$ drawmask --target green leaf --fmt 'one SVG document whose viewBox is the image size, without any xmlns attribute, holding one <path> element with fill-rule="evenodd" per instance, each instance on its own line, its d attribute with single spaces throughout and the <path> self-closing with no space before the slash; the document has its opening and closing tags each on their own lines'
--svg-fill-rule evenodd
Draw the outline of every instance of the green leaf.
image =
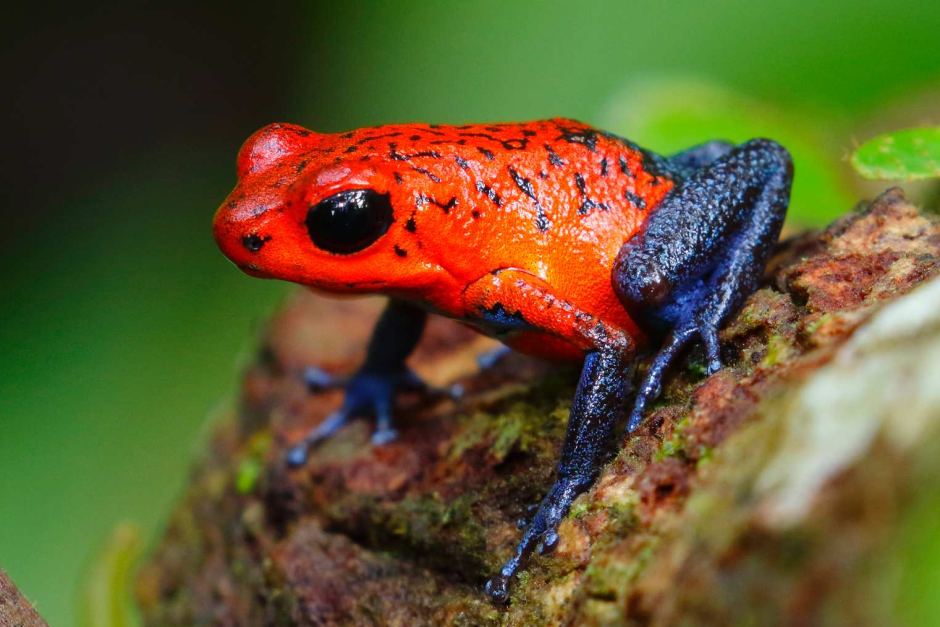
<svg viewBox="0 0 940 627">
<path fill-rule="evenodd" d="M 132 599 L 131 588 L 135 572 L 134 568 L 142 549 L 141 530 L 136 524 L 124 522 L 117 524 L 106 544 L 96 555 L 83 577 L 84 593 L 80 600 L 78 623 L 84 627 L 128 627 L 139 624 Z"/>
<path fill-rule="evenodd" d="M 940 126 L 908 129 L 880 135 L 868 141 L 856 150 L 851 159 L 852 165 L 860 175 L 867 179 L 912 181 L 913 180 L 940 177 Z"/>
</svg>

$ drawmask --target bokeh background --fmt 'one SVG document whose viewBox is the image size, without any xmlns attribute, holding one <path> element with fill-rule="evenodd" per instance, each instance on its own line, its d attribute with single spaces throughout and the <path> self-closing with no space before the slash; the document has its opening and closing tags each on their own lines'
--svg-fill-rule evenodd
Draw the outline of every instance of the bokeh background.
<svg viewBox="0 0 940 627">
<path fill-rule="evenodd" d="M 3 92 L 2 210 L 0 236 L 0 563 L 53 625 L 76 624 L 102 564 L 124 549 L 107 548 L 120 521 L 138 524 L 146 545 L 160 529 L 217 405 L 223 402 L 237 378 L 239 355 L 250 346 L 254 331 L 289 286 L 249 279 L 227 263 L 216 250 L 209 231 L 212 213 L 234 182 L 234 157 L 243 138 L 269 121 L 295 121 L 322 132 L 401 121 L 503 121 L 567 115 L 601 125 L 665 153 L 715 137 L 742 140 L 759 134 L 777 138 L 794 150 L 797 170 L 791 227 L 822 225 L 883 185 L 862 184 L 844 160 L 856 143 L 880 131 L 940 120 L 940 2 L 921 0 L 762 3 L 751 0 L 695 1 L 467 2 L 388 2 L 74 4 L 57 6 L 37 2 L 4 11 Z"/>
</svg>

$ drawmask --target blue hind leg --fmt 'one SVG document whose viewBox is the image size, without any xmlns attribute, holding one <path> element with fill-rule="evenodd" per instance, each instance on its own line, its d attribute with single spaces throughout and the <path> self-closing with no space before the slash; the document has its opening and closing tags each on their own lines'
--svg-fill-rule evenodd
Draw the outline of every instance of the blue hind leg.
<svg viewBox="0 0 940 627">
<path fill-rule="evenodd" d="M 648 403 L 659 395 L 664 373 L 686 345 L 698 337 L 705 345 L 710 374 L 721 367 L 718 329 L 756 287 L 784 220 L 792 178 L 792 164 L 788 151 L 772 141 L 757 138 L 731 150 L 724 144 L 708 144 L 678 157 L 677 169 L 708 161 L 679 182 L 651 216 L 643 234 L 623 245 L 615 265 L 613 283 L 620 299 L 648 328 L 665 334 L 665 340 L 639 388 L 628 424 L 628 433 L 639 426 Z"/>
</svg>

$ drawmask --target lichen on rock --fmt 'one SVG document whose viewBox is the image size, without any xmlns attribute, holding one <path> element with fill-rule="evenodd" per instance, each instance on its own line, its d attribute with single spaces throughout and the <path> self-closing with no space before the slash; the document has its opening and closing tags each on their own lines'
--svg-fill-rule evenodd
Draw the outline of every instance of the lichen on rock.
<svg viewBox="0 0 940 627">
<path fill-rule="evenodd" d="M 400 439 L 381 448 L 369 446 L 367 424 L 353 424 L 317 449 L 304 469 L 287 470 L 283 451 L 339 404 L 340 392 L 309 395 L 298 376 L 308 363 L 346 372 L 354 367 L 377 309 L 375 301 L 332 303 L 298 292 L 266 327 L 257 359 L 245 373 L 239 405 L 220 425 L 160 543 L 137 580 L 138 599 L 148 624 L 560 624 L 793 623 L 886 624 L 897 622 L 910 551 L 903 532 L 940 509 L 940 501 L 919 492 L 919 481 L 936 484 L 938 390 L 929 386 L 931 368 L 940 362 L 940 283 L 940 227 L 893 190 L 822 232 L 802 235 L 781 243 L 760 288 L 722 332 L 724 369 L 706 378 L 699 348 L 671 373 L 664 391 L 640 430 L 628 439 L 560 526 L 560 545 L 551 556 L 535 557 L 516 583 L 508 609 L 490 605 L 481 584 L 513 549 L 527 505 L 538 501 L 550 483 L 578 373 L 514 355 L 489 371 L 477 373 L 473 360 L 489 342 L 445 320 L 434 320 L 412 361 L 416 370 L 434 382 L 461 380 L 466 392 L 461 402 L 406 397 L 399 406 Z"/>
</svg>

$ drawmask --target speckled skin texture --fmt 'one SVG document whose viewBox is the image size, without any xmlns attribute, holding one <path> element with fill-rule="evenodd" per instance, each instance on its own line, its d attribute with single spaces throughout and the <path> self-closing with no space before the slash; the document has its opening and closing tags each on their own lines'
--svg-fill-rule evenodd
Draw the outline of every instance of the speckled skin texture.
<svg viewBox="0 0 940 627">
<path fill-rule="evenodd" d="M 486 586 L 493 600 L 506 601 L 509 583 L 534 549 L 551 550 L 557 542 L 557 527 L 576 496 L 588 488 L 607 457 L 626 404 L 628 367 L 648 336 L 667 338 L 641 385 L 626 429 L 638 427 L 647 403 L 658 395 L 665 370 L 696 335 L 706 343 L 709 372 L 721 367 L 717 328 L 756 286 L 772 244 L 776 241 L 788 201 L 792 168 L 787 151 L 769 140 L 754 140 L 735 149 L 723 143 L 708 144 L 667 160 L 624 140 L 567 119 L 521 124 L 451 127 L 428 125 L 388 126 L 329 136 L 286 125 L 268 126 L 247 142 L 239 157 L 239 185 L 216 215 L 215 234 L 224 252 L 250 274 L 279 278 L 338 293 L 380 292 L 393 298 L 373 337 L 365 365 L 348 383 L 345 404 L 288 454 L 291 465 L 302 466 L 311 446 L 332 434 L 353 415 L 375 414 L 378 426 L 373 441 L 383 445 L 396 435 L 390 419 L 395 392 L 402 387 L 420 387 L 403 363 L 420 336 L 426 309 L 458 319 L 520 351 L 551 358 L 584 358 L 555 482 L 529 522 L 514 555 Z"/>
</svg>

